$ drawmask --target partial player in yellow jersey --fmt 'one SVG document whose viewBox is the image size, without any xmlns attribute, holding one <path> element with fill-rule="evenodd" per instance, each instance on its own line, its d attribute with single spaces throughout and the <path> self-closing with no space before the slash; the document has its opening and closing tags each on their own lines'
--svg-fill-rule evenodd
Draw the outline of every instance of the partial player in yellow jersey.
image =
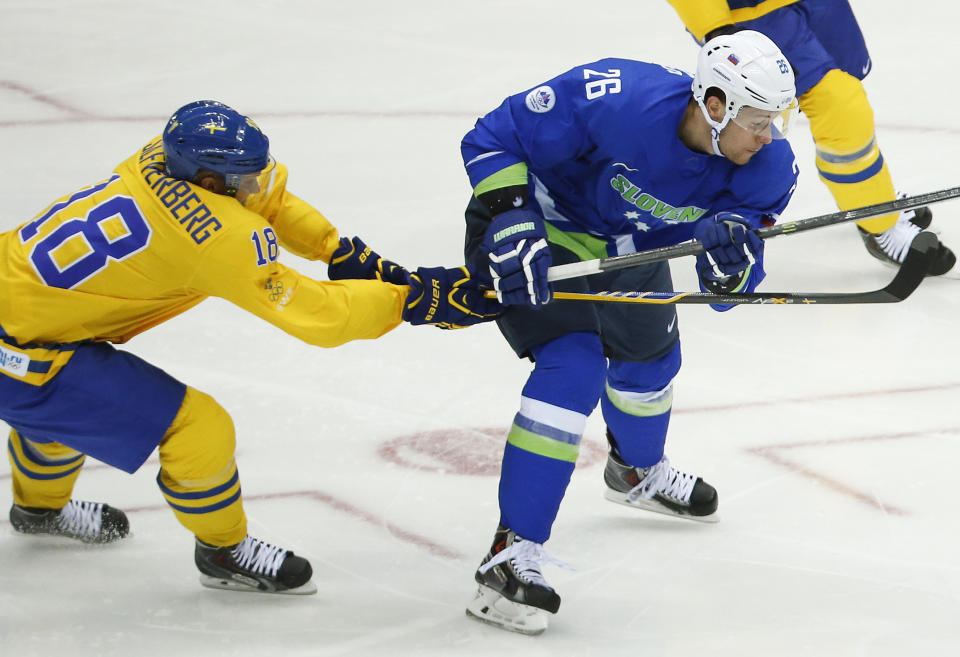
<svg viewBox="0 0 960 657">
<path fill-rule="evenodd" d="M 404 321 L 454 329 L 494 318 L 500 306 L 484 298 L 470 268 L 421 268 L 412 273 L 376 255 L 358 239 L 343 239 L 322 214 L 286 189 L 287 169 L 269 157 L 269 141 L 252 120 L 215 101 L 200 101 L 183 106 L 171 117 L 163 133 L 115 169 L 108 178 L 57 200 L 32 220 L 0 236 L 0 418 L 11 427 L 8 444 L 13 484 L 12 526 L 17 532 L 68 536 L 89 542 L 108 542 L 128 535 L 126 514 L 106 504 L 71 500 L 73 486 L 87 455 L 132 474 L 159 447 L 158 486 L 179 521 L 196 536 L 195 559 L 206 586 L 285 593 L 314 593 L 309 562 L 287 550 L 248 535 L 234 454 L 235 436 L 231 418 L 215 400 L 132 354 L 113 347 L 213 296 L 224 298 L 311 344 L 331 348 L 351 340 L 378 338 Z M 280 247 L 306 258 L 328 262 L 330 279 L 373 279 L 315 281 L 279 263 Z"/>
<path fill-rule="evenodd" d="M 701 44 L 717 36 L 745 29 L 760 31 L 776 43 L 795 68 L 799 107 L 809 120 L 816 148 L 816 166 L 820 178 L 828 188 L 840 209 L 845 210 L 894 200 L 897 196 L 888 166 L 879 148 L 875 134 L 874 114 L 861 81 L 870 72 L 872 64 L 860 28 L 847 0 L 668 0 L 695 39 Z M 886 264 L 900 266 L 914 237 L 932 222 L 932 214 L 928 207 L 858 221 L 859 232 L 869 253 Z M 960 274 L 953 251 L 941 244 L 928 274 L 959 278 Z"/>
</svg>

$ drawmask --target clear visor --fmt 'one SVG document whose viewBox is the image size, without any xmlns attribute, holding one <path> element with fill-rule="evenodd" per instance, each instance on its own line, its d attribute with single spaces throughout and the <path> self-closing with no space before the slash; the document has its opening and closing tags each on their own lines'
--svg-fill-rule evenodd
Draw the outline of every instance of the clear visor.
<svg viewBox="0 0 960 657">
<path fill-rule="evenodd" d="M 755 135 L 772 139 L 785 139 L 797 113 L 797 102 L 795 98 L 790 106 L 780 111 L 770 111 L 748 106 L 743 106 L 736 117 L 732 119 L 738 126 Z"/>
<path fill-rule="evenodd" d="M 225 179 L 228 194 L 235 196 L 242 201 L 248 196 L 258 193 L 260 190 L 260 179 L 265 173 L 269 173 L 276 164 L 272 157 L 268 155 L 268 162 L 266 167 L 259 172 L 243 174 L 226 174 Z"/>
</svg>

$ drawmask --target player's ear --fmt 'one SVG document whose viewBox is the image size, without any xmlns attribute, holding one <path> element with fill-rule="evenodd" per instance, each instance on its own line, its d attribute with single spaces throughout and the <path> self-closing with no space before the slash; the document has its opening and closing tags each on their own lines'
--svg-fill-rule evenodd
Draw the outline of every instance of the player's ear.
<svg viewBox="0 0 960 657">
<path fill-rule="evenodd" d="M 705 104 L 709 114 L 713 120 L 718 122 L 723 119 L 725 111 L 725 105 L 723 100 L 715 95 L 710 95 L 705 100 Z"/>
<path fill-rule="evenodd" d="M 222 194 L 226 194 L 226 184 L 222 177 L 212 172 L 205 170 L 200 170 L 194 178 L 192 182 L 202 188 L 215 193 Z"/>
</svg>

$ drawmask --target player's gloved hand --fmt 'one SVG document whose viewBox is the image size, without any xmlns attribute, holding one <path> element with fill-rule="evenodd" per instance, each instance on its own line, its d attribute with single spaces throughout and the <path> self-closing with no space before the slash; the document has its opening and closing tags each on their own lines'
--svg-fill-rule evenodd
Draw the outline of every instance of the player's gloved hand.
<svg viewBox="0 0 960 657">
<path fill-rule="evenodd" d="M 494 218 L 484 237 L 482 248 L 488 255 L 493 283 L 499 301 L 505 305 L 526 305 L 537 306 L 548 303 L 552 295 L 547 278 L 547 271 L 551 263 L 551 255 L 546 239 L 547 235 L 543 220 L 539 214 L 529 209 L 517 208 L 498 215 Z"/>
<path fill-rule="evenodd" d="M 753 291 L 765 276 L 763 265 L 763 255 L 764 243 L 750 227 L 745 218 L 740 215 L 728 212 L 720 212 L 710 218 L 699 221 L 695 228 L 694 237 L 702 243 L 706 252 L 696 255 L 696 265 L 702 291 L 718 294 L 727 294 Z"/>
<path fill-rule="evenodd" d="M 407 282 L 412 288 L 407 298 L 401 319 L 415 325 L 429 324 L 446 329 L 462 328 L 495 319 L 504 309 L 497 301 L 485 298 L 482 284 L 489 288 L 489 281 L 476 276 L 472 265 L 454 268 L 435 267 L 431 268 L 421 267 L 409 275 Z"/>
<path fill-rule="evenodd" d="M 399 285 L 407 284 L 408 271 L 395 262 L 382 258 L 362 241 L 359 237 L 347 238 L 341 237 L 339 246 L 332 254 L 328 269 L 328 275 L 331 280 L 352 279 L 375 279 Z"/>
</svg>

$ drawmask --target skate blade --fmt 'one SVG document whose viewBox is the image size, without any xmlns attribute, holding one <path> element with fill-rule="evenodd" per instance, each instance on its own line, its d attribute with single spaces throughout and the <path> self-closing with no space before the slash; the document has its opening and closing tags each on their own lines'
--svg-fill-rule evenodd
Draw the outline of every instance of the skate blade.
<svg viewBox="0 0 960 657">
<path fill-rule="evenodd" d="M 275 594 L 298 595 L 309 595 L 317 593 L 317 586 L 311 581 L 309 581 L 299 587 L 281 590 L 264 590 L 250 584 L 235 580 L 224 578 L 213 577 L 201 574 L 199 578 L 200 583 L 205 587 L 213 589 L 256 593 Z"/>
<path fill-rule="evenodd" d="M 717 512 L 703 516 L 696 516 L 686 513 L 677 512 L 669 508 L 664 506 L 655 500 L 639 500 L 633 501 L 629 500 L 626 493 L 622 493 L 608 488 L 604 492 L 604 496 L 607 500 L 636 509 L 653 512 L 685 520 L 691 520 L 704 523 L 715 523 L 719 521 L 719 516 Z"/>
<path fill-rule="evenodd" d="M 466 606 L 466 615 L 479 621 L 499 628 L 527 635 L 538 635 L 543 633 L 548 625 L 548 619 L 547 612 L 538 608 L 513 602 L 488 587 L 481 585 L 473 601 Z"/>
</svg>

